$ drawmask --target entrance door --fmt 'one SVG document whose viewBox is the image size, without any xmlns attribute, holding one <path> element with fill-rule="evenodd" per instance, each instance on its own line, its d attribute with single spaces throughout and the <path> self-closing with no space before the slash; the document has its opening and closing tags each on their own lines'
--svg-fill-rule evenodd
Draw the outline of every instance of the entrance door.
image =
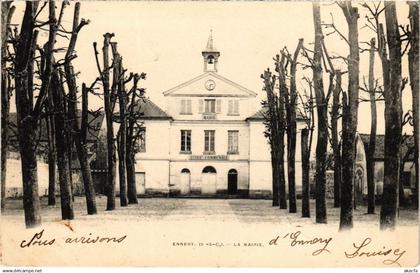
<svg viewBox="0 0 420 273">
<path fill-rule="evenodd" d="M 201 193 L 204 194 L 214 194 L 216 193 L 217 185 L 217 175 L 216 171 L 213 167 L 209 166 L 203 169 L 202 176 L 202 182 Z"/>
<path fill-rule="evenodd" d="M 237 194 L 238 189 L 237 184 L 237 176 L 238 178 L 237 171 L 234 169 L 230 169 L 228 173 L 228 194 L 231 195 Z"/>
<path fill-rule="evenodd" d="M 137 194 L 145 194 L 145 172 L 136 172 L 135 176 L 136 184 L 136 188 Z"/>
<path fill-rule="evenodd" d="M 189 194 L 190 192 L 190 181 L 191 175 L 189 170 L 185 168 L 181 171 L 180 183 L 179 188 L 180 186 L 180 193 L 183 194 Z"/>
</svg>

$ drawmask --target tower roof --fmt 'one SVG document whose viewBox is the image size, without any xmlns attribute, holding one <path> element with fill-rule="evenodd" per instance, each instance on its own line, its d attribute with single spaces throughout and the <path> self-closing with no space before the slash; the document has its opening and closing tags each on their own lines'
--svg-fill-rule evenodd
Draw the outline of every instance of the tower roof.
<svg viewBox="0 0 420 273">
<path fill-rule="evenodd" d="M 217 52 L 217 50 L 214 46 L 212 30 L 210 30 L 210 32 L 207 43 L 206 47 L 204 51 L 207 52 Z"/>
</svg>

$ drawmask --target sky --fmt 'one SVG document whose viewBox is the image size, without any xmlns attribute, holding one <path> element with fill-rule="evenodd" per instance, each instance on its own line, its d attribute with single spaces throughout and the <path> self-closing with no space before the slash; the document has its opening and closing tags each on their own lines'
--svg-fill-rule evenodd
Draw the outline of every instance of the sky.
<svg viewBox="0 0 420 273">
<path fill-rule="evenodd" d="M 212 28 L 215 46 L 221 53 L 218 66 L 218 73 L 257 93 L 258 97 L 254 105 L 256 112 L 260 107 L 260 102 L 264 97 L 260 75 L 267 67 L 273 68 L 273 56 L 286 46 L 291 53 L 295 50 L 299 38 L 303 38 L 306 47 L 312 50 L 314 35 L 313 30 L 312 7 L 311 2 L 201 2 L 103 1 L 81 1 L 81 18 L 89 19 L 90 23 L 81 30 L 76 47 L 78 58 L 73 62 L 76 70 L 80 72 L 78 82 L 80 87 L 82 82 L 89 84 L 98 76 L 92 43 L 96 41 L 101 50 L 104 32 L 115 33 L 114 41 L 118 42 L 118 48 L 123 57 L 124 66 L 128 71 L 147 74 L 147 79 L 140 84 L 146 88 L 147 95 L 157 104 L 164 108 L 162 92 L 203 73 L 203 62 L 201 51 L 205 48 L 210 30 Z M 343 34 L 347 36 L 347 26 L 342 11 L 335 3 L 321 3 L 321 15 L 323 22 L 328 23 L 334 18 L 334 22 Z M 326 45 L 331 55 L 348 56 L 348 45 L 337 35 L 333 34 L 326 36 Z M 366 133 L 370 132 L 370 112 L 369 103 L 360 103 L 358 132 Z M 360 16 L 359 23 L 359 41 L 369 41 L 375 34 L 364 26 L 366 11 L 360 4 L 353 3 L 359 7 Z M 400 24 L 407 24 L 408 8 L 406 2 L 399 2 L 397 8 Z M 63 24 L 67 29 L 71 29 L 74 2 L 66 9 Z M 383 102 L 378 104 L 378 133 L 384 133 L 383 110 Z M 367 76 L 368 53 L 361 54 L 360 77 Z M 24 9 L 24 2 L 16 2 L 17 10 L 13 19 L 13 23 L 20 23 Z M 404 93 L 404 109 L 411 107 L 411 92 L 408 84 Z M 297 85 L 299 90 L 305 87 L 301 78 L 304 74 L 312 78 L 312 72 L 308 69 L 298 75 Z M 375 72 L 378 79 L 382 79 L 379 59 L 376 58 Z M 91 98 L 91 108 L 97 108 L 104 102 L 97 98 Z M 347 71 L 345 64 L 335 60 L 335 67 Z M 404 76 L 408 76 L 406 56 L 402 67 Z M 60 37 L 56 46 L 65 46 L 68 42 Z M 40 19 L 47 18 L 47 7 L 41 14 Z M 47 40 L 47 33 L 42 31 L 40 40 Z M 328 85 L 326 77 L 324 83 L 326 89 Z M 346 81 L 342 87 L 346 90 Z M 330 32 L 324 29 L 324 34 Z M 300 61 L 306 61 L 301 57 Z"/>
</svg>

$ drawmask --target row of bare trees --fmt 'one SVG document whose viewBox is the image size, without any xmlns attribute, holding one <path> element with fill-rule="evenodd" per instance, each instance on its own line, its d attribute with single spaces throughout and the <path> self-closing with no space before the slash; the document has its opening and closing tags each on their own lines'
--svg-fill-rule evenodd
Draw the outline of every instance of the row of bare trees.
<svg viewBox="0 0 420 273">
<path fill-rule="evenodd" d="M 100 129 L 91 125 L 93 121 L 101 115 L 101 110 L 89 110 L 89 95 L 102 96 L 95 87 L 100 81 L 103 85 L 107 128 L 108 152 L 107 210 L 115 209 L 115 172 L 116 161 L 113 122 L 119 122 L 118 140 L 121 207 L 131 203 L 137 203 L 134 156 L 136 143 L 142 136 L 143 125 L 140 119 L 141 115 L 140 106 L 144 97 L 144 89 L 138 87 L 139 80 L 145 79 L 145 74 L 128 74 L 122 65 L 122 59 L 117 50 L 117 43 L 110 43 L 113 34 L 106 33 L 104 37 L 103 58 L 103 69 L 100 69 L 95 42 L 94 50 L 100 76 L 89 86 L 85 84 L 78 85 L 73 60 L 77 58 L 76 49 L 78 34 L 84 26 L 88 25 L 89 21 L 80 18 L 80 2 L 74 5 L 73 23 L 70 31 L 63 26 L 63 18 L 66 7 L 70 5 L 67 1 L 62 2 L 57 16 L 56 0 L 47 2 L 27 1 L 19 32 L 17 24 L 12 26 L 11 21 L 15 7 L 9 2 L 2 2 L 2 84 L 1 88 L 2 108 L 2 191 L 2 208 L 4 207 L 6 182 L 6 162 L 11 123 L 9 119 L 10 99 L 13 92 L 16 99 L 17 123 L 17 135 L 22 166 L 23 200 L 26 227 L 35 227 L 41 223 L 40 202 L 38 191 L 37 162 L 37 154 L 40 142 L 42 120 L 46 121 L 48 143 L 49 179 L 49 192 L 48 205 L 55 205 L 56 167 L 58 171 L 62 219 L 74 219 L 74 204 L 71 162 L 74 148 L 80 165 L 88 214 L 97 214 L 97 209 L 92 174 L 89 159 L 88 138 L 92 131 Z M 41 47 L 39 34 L 42 30 L 48 33 L 48 41 Z M 57 47 L 59 38 L 67 38 L 69 44 L 65 47 Z M 48 6 L 48 18 L 45 22 L 39 19 Z M 109 65 L 110 44 L 112 48 L 112 66 Z M 115 104 L 119 104 L 119 115 L 114 114 Z M 132 81 L 133 85 L 130 90 L 126 90 L 126 84 Z M 113 77 L 112 86 L 110 82 L 111 69 Z M 77 108 L 81 103 L 81 111 Z"/>
<path fill-rule="evenodd" d="M 267 110 L 265 116 L 266 134 L 271 148 L 273 175 L 273 205 L 286 210 L 287 204 L 284 169 L 284 132 L 287 133 L 288 190 L 289 208 L 290 213 L 296 212 L 296 202 L 294 164 L 296 141 L 296 108 L 306 123 L 306 128 L 301 130 L 302 170 L 302 217 L 310 217 L 309 202 L 309 163 L 316 108 L 317 132 L 317 145 L 315 155 L 315 175 L 316 223 L 327 223 L 326 192 L 326 172 L 328 139 L 332 147 L 334 164 L 334 207 L 340 207 L 340 230 L 353 228 L 353 209 L 356 205 L 354 189 L 359 102 L 369 101 L 372 114 L 370 139 L 367 149 L 368 213 L 375 214 L 375 204 L 374 159 L 377 124 L 376 101 L 385 101 L 385 151 L 383 196 L 381 202 L 380 224 L 382 229 L 395 227 L 398 205 L 403 197 L 401 177 L 407 153 L 404 158 L 400 158 L 400 150 L 402 139 L 402 126 L 406 123 L 412 124 L 414 129 L 414 152 L 416 177 L 418 177 L 418 39 L 418 3 L 409 2 L 409 13 L 410 25 L 404 27 L 399 25 L 394 2 L 366 4 L 361 5 L 368 13 L 366 26 L 375 32 L 376 38 L 372 38 L 367 49 L 362 49 L 358 33 L 360 28 L 358 8 L 348 1 L 336 2 L 342 11 L 348 27 L 346 37 L 333 23 L 322 23 L 320 3 L 313 2 L 313 16 L 315 36 L 312 50 L 305 47 L 301 38 L 292 58 L 285 47 L 274 59 L 275 74 L 268 69 L 261 75 L 267 97 L 263 104 Z M 412 110 L 403 115 L 401 98 L 407 79 L 402 77 L 401 64 L 403 56 L 408 48 L 409 75 L 413 101 Z M 326 35 L 336 34 L 347 43 L 348 56 L 333 56 L 329 54 L 324 40 L 323 27 L 332 31 Z M 369 66 L 368 83 L 363 87 L 360 83 L 360 53 L 369 52 Z M 305 90 L 296 90 L 296 68 L 299 64 L 302 71 L 307 68 L 312 69 L 312 80 L 304 75 L 303 79 L 309 89 L 309 93 Z M 382 82 L 374 78 L 374 66 L 375 52 L 381 60 L 383 78 Z M 339 59 L 347 65 L 347 71 L 343 72 L 333 66 Z M 328 89 L 324 88 L 324 70 L 329 74 Z M 359 93 L 359 89 L 368 92 L 369 98 L 365 99 Z M 347 88 L 342 87 L 343 75 L 347 76 Z M 382 21 L 383 14 L 386 26 L 386 33 Z M 300 54 L 307 62 L 299 61 Z M 341 117 L 341 133 L 338 122 Z M 328 110 L 331 106 L 329 123 Z M 418 207 L 418 196 L 416 196 L 416 206 Z M 298 108 L 298 96 L 301 100 Z M 418 179 L 415 184 L 418 190 Z"/>
<path fill-rule="evenodd" d="M 101 68 L 99 60 L 99 55 L 96 42 L 93 44 L 100 82 L 102 82 L 104 98 L 104 106 L 106 122 L 107 162 L 107 210 L 115 210 L 115 204 L 116 156 L 118 151 L 119 186 L 120 188 L 120 206 L 125 206 L 138 203 L 137 196 L 135 178 L 135 160 L 136 144 L 143 136 L 144 127 L 141 121 L 141 104 L 144 100 L 144 89 L 138 87 L 138 82 L 146 77 L 145 73 L 137 74 L 130 73 L 126 78 L 127 73 L 123 66 L 122 58 L 117 49 L 117 42 L 110 42 L 114 34 L 110 33 L 105 33 L 102 51 L 103 63 Z M 119 127 L 116 138 L 114 134 L 114 123 L 118 123 Z M 132 88 L 128 91 L 125 86 L 132 81 Z M 119 113 L 116 115 L 115 108 L 117 102 L 119 105 Z M 109 54 L 110 50 L 112 53 L 112 65 L 110 65 Z M 112 84 L 110 80 L 111 74 L 112 69 Z"/>
</svg>

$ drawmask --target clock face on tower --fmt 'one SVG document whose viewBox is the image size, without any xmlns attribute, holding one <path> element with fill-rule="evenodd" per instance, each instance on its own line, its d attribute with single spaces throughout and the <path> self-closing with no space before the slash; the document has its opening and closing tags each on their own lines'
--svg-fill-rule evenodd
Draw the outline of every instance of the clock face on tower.
<svg viewBox="0 0 420 273">
<path fill-rule="evenodd" d="M 205 88 L 210 91 L 212 91 L 215 87 L 216 85 L 214 81 L 210 79 L 206 81 L 205 84 Z"/>
</svg>

